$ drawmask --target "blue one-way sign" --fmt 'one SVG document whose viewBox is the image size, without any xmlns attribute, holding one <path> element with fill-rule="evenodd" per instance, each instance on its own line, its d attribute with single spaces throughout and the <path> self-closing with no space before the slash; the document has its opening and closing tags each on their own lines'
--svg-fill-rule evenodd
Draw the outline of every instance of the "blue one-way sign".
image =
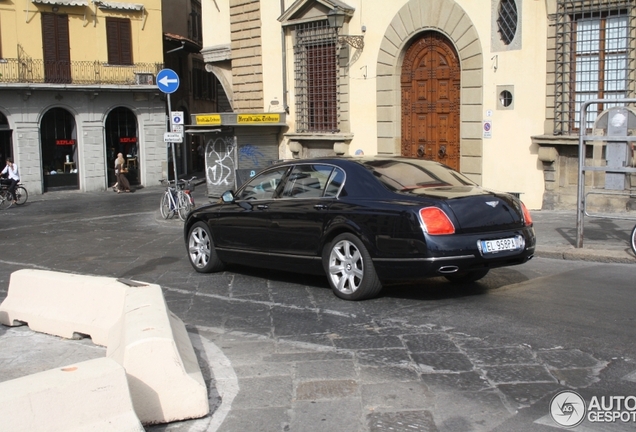
<svg viewBox="0 0 636 432">
<path fill-rule="evenodd" d="M 173 93 L 178 89 L 179 85 L 179 78 L 175 71 L 168 69 L 162 69 L 157 75 L 157 85 L 160 91 L 164 93 Z"/>
</svg>

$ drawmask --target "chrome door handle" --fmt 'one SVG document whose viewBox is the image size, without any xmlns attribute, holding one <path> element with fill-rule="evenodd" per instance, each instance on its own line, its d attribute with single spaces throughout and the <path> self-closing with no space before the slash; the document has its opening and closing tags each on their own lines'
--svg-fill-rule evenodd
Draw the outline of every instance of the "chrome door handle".
<svg viewBox="0 0 636 432">
<path fill-rule="evenodd" d="M 324 210 L 328 208 L 328 206 L 324 204 L 318 204 L 314 205 L 314 207 L 316 210 Z"/>
<path fill-rule="evenodd" d="M 260 210 L 264 210 L 268 209 L 268 205 L 262 204 L 258 205 L 257 204 L 257 208 Z"/>
</svg>

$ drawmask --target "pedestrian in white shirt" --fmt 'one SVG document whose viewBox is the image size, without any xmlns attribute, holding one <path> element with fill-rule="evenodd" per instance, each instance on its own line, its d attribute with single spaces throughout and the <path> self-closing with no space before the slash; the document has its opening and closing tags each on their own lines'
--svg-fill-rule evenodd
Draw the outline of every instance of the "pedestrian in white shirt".
<svg viewBox="0 0 636 432">
<path fill-rule="evenodd" d="M 6 165 L 0 174 L 2 176 L 6 175 L 8 177 L 6 179 L 2 179 L 2 184 L 8 184 L 8 190 L 12 198 L 14 203 L 16 203 L 15 189 L 17 184 L 20 180 L 18 166 L 13 162 L 12 158 L 8 157 L 6 159 Z"/>
</svg>

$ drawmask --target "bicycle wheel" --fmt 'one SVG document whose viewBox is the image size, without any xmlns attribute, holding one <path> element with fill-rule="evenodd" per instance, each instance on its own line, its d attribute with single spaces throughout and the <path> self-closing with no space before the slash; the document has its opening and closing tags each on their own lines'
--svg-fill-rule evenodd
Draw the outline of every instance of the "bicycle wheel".
<svg viewBox="0 0 636 432">
<path fill-rule="evenodd" d="M 631 241 L 631 246 L 632 250 L 636 256 L 636 227 L 635 225 L 632 231 L 630 239 Z"/>
<path fill-rule="evenodd" d="M 184 221 L 186 220 L 187 216 L 191 209 L 191 206 L 189 196 L 181 191 L 179 192 L 178 199 L 178 210 L 179 218 Z"/>
<path fill-rule="evenodd" d="M 0 190 L 0 210 L 4 210 L 9 208 L 12 204 L 12 200 L 7 190 Z"/>
<path fill-rule="evenodd" d="M 16 205 L 21 205 L 25 204 L 28 198 L 28 193 L 26 189 L 22 186 L 18 186 L 15 191 L 16 197 Z"/>
<path fill-rule="evenodd" d="M 174 216 L 174 209 L 170 208 L 175 206 L 171 205 L 171 199 L 168 192 L 167 192 L 163 195 L 160 206 L 160 211 L 163 218 L 166 219 L 170 218 Z"/>
</svg>

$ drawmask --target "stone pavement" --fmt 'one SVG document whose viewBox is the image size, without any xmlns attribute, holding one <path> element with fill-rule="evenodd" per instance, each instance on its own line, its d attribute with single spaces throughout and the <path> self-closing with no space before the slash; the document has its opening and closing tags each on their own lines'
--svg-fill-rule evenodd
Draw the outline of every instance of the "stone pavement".
<svg viewBox="0 0 636 432">
<path fill-rule="evenodd" d="M 636 258 L 629 245 L 631 232 L 636 224 L 636 212 L 609 215 L 613 218 L 583 217 L 583 248 L 576 248 L 577 228 L 575 211 L 542 211 L 531 211 L 537 238 L 536 256 L 541 257 L 558 259 L 577 260 L 611 263 L 636 263 Z"/>
<path fill-rule="evenodd" d="M 190 325 L 188 329 L 206 380 L 210 383 L 210 402 L 212 415 L 204 419 L 148 427 L 147 431 L 250 431 L 257 430 L 326 431 L 385 430 L 401 426 L 413 431 L 468 430 L 472 425 L 457 423 L 459 417 L 435 418 L 430 413 L 434 403 L 447 403 L 449 414 L 454 409 L 481 425 L 480 430 L 493 430 L 500 420 L 491 414 L 501 403 L 497 395 L 490 393 L 477 375 L 468 373 L 432 374 L 438 382 L 419 383 L 412 370 L 400 367 L 400 358 L 377 358 L 354 359 L 349 349 L 356 349 L 341 340 L 331 349 L 315 344 L 283 339 L 275 340 L 262 335 L 226 331 L 216 328 Z M 533 211 L 538 242 L 536 256 L 549 258 L 620 263 L 636 263 L 628 244 L 629 235 L 636 221 L 624 219 L 601 219 L 585 218 L 584 248 L 574 249 L 576 234 L 576 216 L 574 211 Z M 0 382 L 37 372 L 105 355 L 105 349 L 94 345 L 88 340 L 62 341 L 58 338 L 33 332 L 26 327 L 10 328 L 0 326 Z M 484 351 L 469 338 L 450 340 L 442 334 L 433 334 L 408 341 L 415 351 L 446 347 L 445 362 L 452 365 L 458 351 L 476 356 L 483 365 L 490 360 L 479 357 Z M 596 359 L 565 351 L 562 357 L 581 371 L 581 380 L 592 379 L 599 365 Z M 65 199 L 85 203 L 98 194 L 65 193 L 30 197 L 31 201 Z M 461 388 L 466 395 L 479 394 L 478 398 L 457 399 L 444 392 L 444 387 Z M 373 343 L 389 348 L 394 337 L 386 328 L 386 334 L 373 335 Z M 360 413 L 363 406 L 376 406 L 378 411 L 369 413 L 366 426 L 361 423 Z M 155 217 L 160 224 L 173 227 L 182 224 L 178 219 L 162 220 L 157 209 Z M 354 338 L 368 342 L 376 330 L 360 328 L 367 337 Z M 200 187 L 194 196 L 198 203 L 208 201 Z M 502 355 L 525 356 L 524 347 L 517 347 L 515 353 L 506 351 Z M 135 194 L 160 193 L 160 188 L 145 188 Z M 509 407 L 501 413 L 502 418 L 524 405 L 520 402 L 519 406 Z M 377 363 L 395 363 L 395 367 L 376 368 Z M 542 363 L 527 368 L 529 373 L 537 373 Z M 539 386 L 559 386 L 544 383 L 544 377 L 538 376 Z M 389 405 L 400 412 L 386 412 L 383 408 Z M 549 359 L 538 359 L 547 364 L 560 362 Z M 464 365 L 457 363 L 458 370 L 464 370 Z M 431 396 L 431 389 L 435 390 L 435 402 Z M 492 408 L 485 413 L 484 404 Z M 388 348 L 383 355 L 392 354 Z M 495 362 L 490 368 L 498 370 Z"/>
</svg>

